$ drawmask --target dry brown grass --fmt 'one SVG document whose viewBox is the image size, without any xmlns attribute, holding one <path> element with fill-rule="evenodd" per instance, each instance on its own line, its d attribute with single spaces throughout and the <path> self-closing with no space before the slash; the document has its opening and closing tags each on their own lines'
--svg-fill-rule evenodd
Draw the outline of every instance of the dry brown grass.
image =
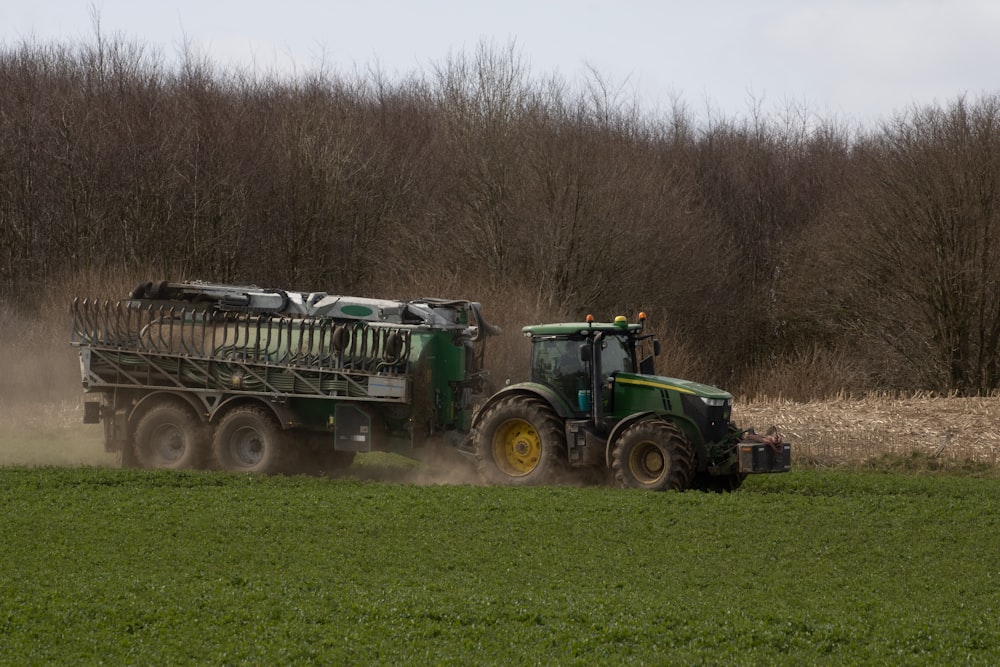
<svg viewBox="0 0 1000 667">
<path fill-rule="evenodd" d="M 875 386 L 862 356 L 843 350 L 833 350 L 813 345 L 786 356 L 778 358 L 746 372 L 740 377 L 738 386 L 727 387 L 732 391 L 748 397 L 765 396 L 775 396 L 796 401 L 807 401 L 816 397 L 836 396 L 845 386 L 863 392 L 864 388 Z"/>
<path fill-rule="evenodd" d="M 859 465 L 890 455 L 919 455 L 952 462 L 971 461 L 996 466 L 1000 463 L 1000 433 L 996 428 L 1000 414 L 1000 397 L 978 398 L 870 395 L 859 399 L 843 397 L 819 401 L 797 402 L 785 400 L 763 399 L 734 406 L 734 418 L 742 427 L 753 426 L 760 432 L 775 424 L 788 442 L 793 442 L 793 455 L 798 464 L 835 465 Z"/>
</svg>

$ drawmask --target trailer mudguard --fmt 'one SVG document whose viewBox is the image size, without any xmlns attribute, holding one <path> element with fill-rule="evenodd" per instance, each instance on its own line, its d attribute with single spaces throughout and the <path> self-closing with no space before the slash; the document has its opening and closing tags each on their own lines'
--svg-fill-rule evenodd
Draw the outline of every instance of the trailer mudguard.
<svg viewBox="0 0 1000 667">
<path fill-rule="evenodd" d="M 204 418 L 207 416 L 206 407 L 197 397 L 187 392 L 156 391 L 145 395 L 134 404 L 128 414 L 128 423 L 132 424 L 155 403 L 165 400 L 180 400 L 189 404 L 196 413 Z"/>
<path fill-rule="evenodd" d="M 272 412 L 283 430 L 291 429 L 301 425 L 302 419 L 290 408 L 284 404 L 262 399 L 254 396 L 233 396 L 222 401 L 212 410 L 209 420 L 213 424 L 219 421 L 220 416 L 228 412 L 230 408 L 236 405 L 254 404 L 264 406 Z"/>
</svg>

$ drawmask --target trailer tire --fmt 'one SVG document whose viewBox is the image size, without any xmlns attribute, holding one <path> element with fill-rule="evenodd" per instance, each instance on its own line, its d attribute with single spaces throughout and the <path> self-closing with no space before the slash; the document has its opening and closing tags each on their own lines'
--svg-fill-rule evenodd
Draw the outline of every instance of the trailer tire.
<svg viewBox="0 0 1000 667">
<path fill-rule="evenodd" d="M 612 455 L 612 473 L 618 485 L 625 488 L 637 488 L 655 491 L 675 490 L 682 491 L 688 488 L 693 477 L 694 451 L 685 436 L 673 423 L 660 419 L 645 419 L 629 426 L 618 437 Z"/>
<path fill-rule="evenodd" d="M 272 414 L 264 408 L 255 406 L 244 406 L 235 408 L 223 417 L 216 430 L 213 442 L 213 452 L 216 462 L 220 468 L 227 471 L 271 474 L 285 472 L 291 465 L 292 448 L 287 435 Z"/>
<path fill-rule="evenodd" d="M 136 463 L 143 468 L 189 469 L 203 467 L 209 444 L 207 426 L 187 407 L 167 402 L 153 405 L 138 421 L 134 436 L 134 451 Z"/>
<path fill-rule="evenodd" d="M 537 485 L 555 482 L 561 469 L 559 453 L 565 449 L 565 437 L 562 422 L 545 401 L 533 396 L 513 395 L 501 399 L 487 409 L 477 427 L 473 445 L 479 475 L 485 482 L 512 485 Z"/>
</svg>

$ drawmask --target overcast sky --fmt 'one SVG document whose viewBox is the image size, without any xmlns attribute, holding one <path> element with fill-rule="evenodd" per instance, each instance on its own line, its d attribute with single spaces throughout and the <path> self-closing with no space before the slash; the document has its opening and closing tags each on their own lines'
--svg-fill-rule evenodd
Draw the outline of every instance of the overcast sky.
<svg viewBox="0 0 1000 667">
<path fill-rule="evenodd" d="M 390 75 L 424 71 L 458 53 L 473 54 L 478 44 L 514 45 L 537 77 L 558 73 L 570 81 L 581 82 L 590 66 L 612 83 L 640 96 L 650 108 L 679 96 L 693 114 L 702 114 L 709 108 L 728 116 L 745 116 L 755 99 L 768 111 L 793 105 L 807 108 L 821 117 L 872 124 L 916 104 L 948 103 L 964 93 L 971 99 L 1000 90 L 1000 0 L 715 0 L 673 1 L 507 0 L 488 2 L 449 0 L 280 0 L 0 0 L 0 40 L 8 47 L 28 41 L 69 43 L 94 39 L 92 15 L 96 10 L 104 36 L 119 36 L 157 49 L 166 57 L 176 57 L 184 40 L 220 66 L 251 65 L 258 70 L 303 71 L 323 63 L 345 74 L 377 64 Z"/>
</svg>

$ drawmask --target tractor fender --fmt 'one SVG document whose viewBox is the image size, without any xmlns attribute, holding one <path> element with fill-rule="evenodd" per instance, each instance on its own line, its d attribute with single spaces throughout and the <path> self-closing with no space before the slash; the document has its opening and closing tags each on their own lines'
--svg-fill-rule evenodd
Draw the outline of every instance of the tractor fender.
<svg viewBox="0 0 1000 667">
<path fill-rule="evenodd" d="M 611 430 L 607 438 L 605 446 L 605 453 L 606 465 L 610 470 L 612 463 L 612 455 L 613 445 L 622 431 L 637 422 L 645 419 L 654 418 L 658 419 L 662 417 L 654 411 L 645 411 L 632 414 L 618 421 Z"/>
<path fill-rule="evenodd" d="M 283 430 L 295 428 L 302 423 L 297 413 L 285 404 L 249 396 L 232 396 L 219 403 L 212 411 L 209 420 L 213 424 L 217 423 L 220 419 L 234 407 L 246 405 L 257 405 L 267 408 L 275 417 Z"/>
<path fill-rule="evenodd" d="M 639 421 L 652 418 L 659 419 L 666 419 L 665 415 L 652 411 L 645 411 L 632 414 L 616 423 L 609 434 L 606 443 L 605 455 L 606 463 L 610 468 L 613 446 L 615 441 L 624 429 Z M 690 431 L 698 432 L 692 423 L 686 418 L 674 415 L 668 419 L 683 431 L 689 440 L 695 455 L 696 469 L 700 470 L 704 469 L 707 454 L 705 444 L 700 437 L 690 438 Z"/>
<path fill-rule="evenodd" d="M 540 383 L 526 382 L 506 386 L 488 398 L 478 409 L 472 420 L 472 431 L 477 428 L 480 418 L 487 410 L 491 406 L 499 400 L 511 395 L 533 395 L 543 398 L 552 408 L 561 419 L 565 420 L 574 417 L 573 412 L 563 399 L 549 386 Z"/>
</svg>

